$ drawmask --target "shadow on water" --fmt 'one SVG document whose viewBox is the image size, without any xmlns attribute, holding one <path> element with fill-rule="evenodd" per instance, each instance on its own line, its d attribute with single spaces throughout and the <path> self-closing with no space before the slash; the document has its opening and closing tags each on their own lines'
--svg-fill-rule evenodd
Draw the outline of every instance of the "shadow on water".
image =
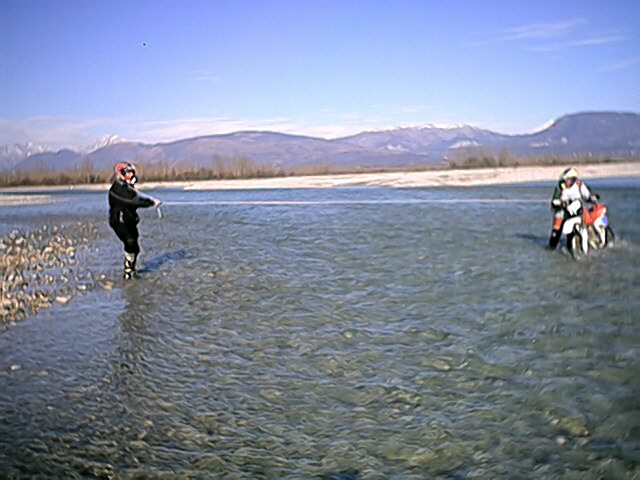
<svg viewBox="0 0 640 480">
<path fill-rule="evenodd" d="M 320 480 L 358 480 L 358 470 L 347 470 L 338 473 L 320 476 Z"/>
<path fill-rule="evenodd" d="M 549 240 L 548 237 L 530 234 L 516 234 L 516 237 L 521 239 L 526 240 L 539 246 L 544 247 L 546 248 Z"/>
<path fill-rule="evenodd" d="M 144 267 L 138 271 L 141 273 L 148 273 L 153 272 L 157 270 L 163 265 L 170 262 L 180 260 L 186 257 L 186 249 L 180 249 L 173 252 L 171 252 L 161 255 L 155 257 L 146 262 Z"/>
</svg>

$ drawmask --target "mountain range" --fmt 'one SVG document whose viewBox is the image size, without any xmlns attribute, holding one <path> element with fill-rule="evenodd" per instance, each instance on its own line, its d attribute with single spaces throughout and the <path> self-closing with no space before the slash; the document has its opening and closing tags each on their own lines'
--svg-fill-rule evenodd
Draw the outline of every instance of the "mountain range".
<svg viewBox="0 0 640 480">
<path fill-rule="evenodd" d="M 149 144 L 123 141 L 116 136 L 110 136 L 85 151 L 66 149 L 51 152 L 35 144 L 7 146 L 0 146 L 0 171 L 77 169 L 89 159 L 95 169 L 107 169 L 121 160 L 144 165 L 165 165 L 173 167 L 196 166 L 203 167 L 212 166 L 215 157 L 227 159 L 237 156 L 249 157 L 254 163 L 287 169 L 315 165 L 352 168 L 359 167 L 407 167 L 430 164 L 440 164 L 457 155 L 483 151 L 497 154 L 505 149 L 512 155 L 565 156 L 591 155 L 595 157 L 627 158 L 640 156 L 640 114 L 615 112 L 589 112 L 565 115 L 538 132 L 519 135 L 507 135 L 467 125 L 406 127 L 380 131 L 370 131 L 331 140 L 313 137 L 264 131 L 247 131 L 190 138 L 166 143 Z"/>
</svg>

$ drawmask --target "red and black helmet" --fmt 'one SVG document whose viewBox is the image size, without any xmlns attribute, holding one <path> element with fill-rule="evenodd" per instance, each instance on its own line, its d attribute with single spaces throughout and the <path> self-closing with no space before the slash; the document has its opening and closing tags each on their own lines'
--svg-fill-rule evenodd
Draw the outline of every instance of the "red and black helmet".
<svg viewBox="0 0 640 480">
<path fill-rule="evenodd" d="M 120 162 L 115 167 L 115 172 L 118 179 L 130 183 L 136 178 L 136 169 L 134 165 L 130 163 L 126 162 Z"/>
</svg>

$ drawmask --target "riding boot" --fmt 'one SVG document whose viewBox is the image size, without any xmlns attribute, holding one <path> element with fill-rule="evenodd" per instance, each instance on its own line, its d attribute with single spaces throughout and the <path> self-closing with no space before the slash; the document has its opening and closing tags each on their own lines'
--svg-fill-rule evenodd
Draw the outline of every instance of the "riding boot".
<svg viewBox="0 0 640 480">
<path fill-rule="evenodd" d="M 560 240 L 561 236 L 561 232 L 560 230 L 552 229 L 551 235 L 549 239 L 549 243 L 548 245 L 549 249 L 554 250 L 555 250 Z"/>
<path fill-rule="evenodd" d="M 576 254 L 576 252 L 574 252 L 573 244 L 573 240 L 576 234 L 575 232 L 572 232 L 566 235 L 566 247 L 568 251 L 572 256 Z"/>
<path fill-rule="evenodd" d="M 125 259 L 124 260 L 124 271 L 123 278 L 126 280 L 133 278 L 137 278 L 136 265 L 136 258 L 137 258 L 136 254 L 125 252 L 124 255 Z"/>
</svg>

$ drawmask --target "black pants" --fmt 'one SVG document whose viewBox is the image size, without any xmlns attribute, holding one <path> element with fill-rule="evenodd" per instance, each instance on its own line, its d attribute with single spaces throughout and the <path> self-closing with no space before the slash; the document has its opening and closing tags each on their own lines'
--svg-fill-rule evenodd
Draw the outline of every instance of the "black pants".
<svg viewBox="0 0 640 480">
<path fill-rule="evenodd" d="M 549 241 L 549 249 L 554 250 L 557 246 L 560 240 L 562 235 L 562 231 L 559 229 L 552 229 Z"/>
<path fill-rule="evenodd" d="M 139 234 L 136 224 L 121 223 L 116 221 L 117 222 L 110 222 L 110 225 L 118 237 L 123 243 L 125 252 L 138 255 L 140 251 L 140 248 L 138 242 Z"/>
</svg>

